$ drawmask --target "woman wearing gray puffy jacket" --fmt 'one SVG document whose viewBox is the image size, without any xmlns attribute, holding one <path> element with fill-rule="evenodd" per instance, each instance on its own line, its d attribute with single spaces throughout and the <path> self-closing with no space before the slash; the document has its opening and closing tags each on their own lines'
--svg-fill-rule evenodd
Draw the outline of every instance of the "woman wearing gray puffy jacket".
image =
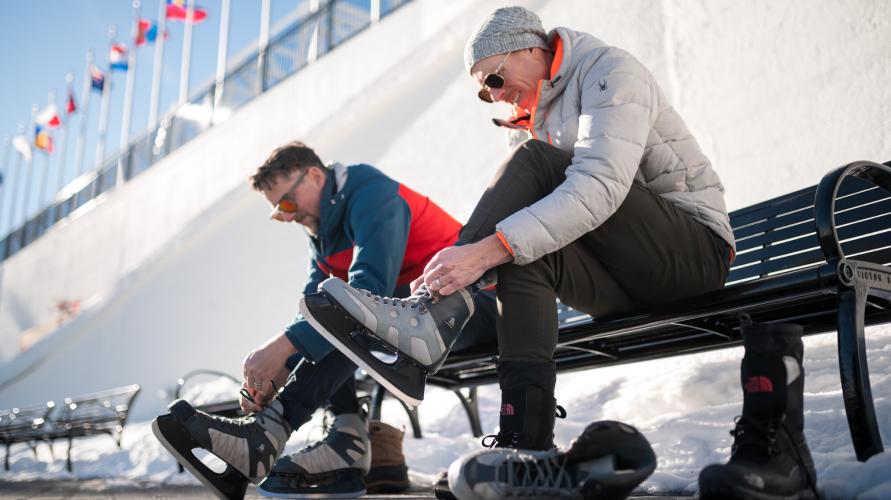
<svg viewBox="0 0 891 500">
<path fill-rule="evenodd" d="M 499 381 L 502 393 L 499 445 L 528 449 L 547 449 L 553 445 L 555 367 L 553 358 L 558 332 L 556 298 L 577 310 L 596 316 L 632 311 L 646 311 L 657 305 L 722 288 L 735 250 L 721 182 L 678 113 L 670 106 L 651 73 L 631 55 L 588 34 L 561 27 L 546 34 L 537 15 L 519 6 L 496 9 L 472 34 L 465 49 L 465 67 L 480 86 L 479 98 L 512 104 L 515 116 L 495 123 L 508 129 L 514 147 L 461 232 L 459 244 L 438 252 L 412 287 L 423 291 L 412 300 L 425 302 L 432 315 L 454 319 L 457 306 L 469 300 L 447 300 L 454 295 L 466 296 L 497 273 L 499 364 Z M 411 336 L 416 346 L 449 346 L 455 335 L 441 321 L 415 332 L 403 332 L 369 305 L 366 325 Z M 431 348 L 401 350 L 422 366 L 437 367 Z M 425 289 L 443 297 L 432 301 L 423 293 Z M 437 313 L 437 308 L 448 309 L 450 314 Z"/>
</svg>

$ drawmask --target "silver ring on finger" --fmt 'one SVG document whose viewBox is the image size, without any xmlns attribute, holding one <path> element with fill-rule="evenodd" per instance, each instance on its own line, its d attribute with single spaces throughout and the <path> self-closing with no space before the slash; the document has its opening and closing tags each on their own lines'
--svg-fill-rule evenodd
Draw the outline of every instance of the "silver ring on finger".
<svg viewBox="0 0 891 500">
<path fill-rule="evenodd" d="M 256 389 L 262 389 L 263 385 L 263 382 L 253 382 L 252 386 Z"/>
<path fill-rule="evenodd" d="M 442 288 L 442 283 L 440 279 L 439 278 L 435 278 L 437 279 L 434 279 L 433 283 L 436 288 Z"/>
</svg>

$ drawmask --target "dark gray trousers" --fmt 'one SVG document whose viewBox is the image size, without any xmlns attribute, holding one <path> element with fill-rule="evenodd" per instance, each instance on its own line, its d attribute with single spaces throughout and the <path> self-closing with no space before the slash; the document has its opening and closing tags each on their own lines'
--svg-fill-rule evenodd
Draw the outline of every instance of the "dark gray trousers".
<svg viewBox="0 0 891 500">
<path fill-rule="evenodd" d="M 551 361 L 556 347 L 558 331 L 556 299 L 579 311 L 598 316 L 632 311 L 645 311 L 660 304 L 707 292 L 722 287 L 727 275 L 727 245 L 709 229 L 667 201 L 635 183 L 618 211 L 601 225 L 565 247 L 527 265 L 506 264 L 498 267 L 497 297 L 498 301 L 497 331 L 501 361 Z M 565 179 L 565 172 L 573 155 L 541 141 L 530 140 L 517 148 L 499 169 L 460 234 L 459 243 L 471 243 L 493 234 L 497 223 L 555 190 Z"/>
</svg>

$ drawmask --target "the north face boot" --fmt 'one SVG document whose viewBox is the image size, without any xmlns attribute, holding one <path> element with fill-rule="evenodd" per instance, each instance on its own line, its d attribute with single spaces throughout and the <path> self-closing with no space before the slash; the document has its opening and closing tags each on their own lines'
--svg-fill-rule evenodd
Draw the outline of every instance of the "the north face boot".
<svg viewBox="0 0 891 500">
<path fill-rule="evenodd" d="M 553 434 L 557 409 L 554 391 L 556 380 L 556 367 L 553 361 L 540 362 L 536 361 L 501 361 L 498 365 L 499 384 L 502 396 L 499 424 L 499 432 L 494 438 L 494 442 L 483 443 L 487 446 L 517 448 L 528 450 L 545 450 L 553 448 Z"/>
<path fill-rule="evenodd" d="M 178 461 L 219 497 L 229 499 L 242 497 L 248 481 L 256 483 L 266 477 L 276 459 L 280 456 L 291 433 L 291 426 L 284 420 L 282 403 L 276 398 L 261 412 L 238 418 L 227 418 L 210 415 L 194 408 L 185 400 L 177 400 L 170 405 L 168 414 L 160 416 L 153 421 L 153 432 L 163 446 L 175 456 Z M 220 458 L 229 466 L 223 474 L 216 473 L 203 464 L 191 451 L 196 448 L 203 448 Z"/>
<path fill-rule="evenodd" d="M 371 459 L 371 468 L 365 477 L 368 493 L 398 493 L 407 490 L 410 485 L 408 470 L 403 453 L 403 441 L 404 431 L 379 421 L 372 421 L 369 425 L 369 430 L 372 450 Z"/>
<path fill-rule="evenodd" d="M 778 499 L 817 498 L 816 476 L 811 456 L 803 431 L 803 390 L 804 384 L 802 327 L 792 324 L 763 324 L 744 321 L 742 328 L 745 351 L 741 366 L 741 383 L 743 390 L 743 410 L 731 435 L 735 438 L 728 464 L 712 464 L 703 469 L 699 478 L 700 496 L 704 499 Z"/>
<path fill-rule="evenodd" d="M 279 498 L 354 498 L 366 494 L 366 487 L 363 477 L 369 470 L 371 463 L 371 446 L 369 441 L 368 422 L 360 415 L 355 413 L 337 414 L 325 438 L 295 453 L 280 458 L 275 464 L 271 472 L 258 488 L 261 495 Z"/>
</svg>

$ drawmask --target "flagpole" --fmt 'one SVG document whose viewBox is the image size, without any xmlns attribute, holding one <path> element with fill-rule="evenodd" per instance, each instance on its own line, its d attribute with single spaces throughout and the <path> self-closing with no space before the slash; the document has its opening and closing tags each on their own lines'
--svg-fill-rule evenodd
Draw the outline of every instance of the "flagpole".
<svg viewBox="0 0 891 500">
<path fill-rule="evenodd" d="M 59 148 L 59 160 L 57 160 L 59 171 L 57 192 L 61 190 L 64 186 L 67 160 L 66 156 L 68 145 L 68 134 L 70 114 L 68 111 L 68 102 L 66 99 L 65 112 L 65 118 L 62 123 L 62 127 Z M 70 87 L 74 79 L 74 75 L 72 72 L 68 72 L 65 77 L 68 90 L 70 96 Z"/>
<path fill-rule="evenodd" d="M 217 64 L 214 95 L 214 104 L 213 109 L 214 113 L 213 122 L 221 121 L 217 112 L 220 104 L 224 88 L 226 67 L 226 62 L 228 50 L 228 42 L 229 20 L 230 0 L 221 0 L 221 10 L 219 34 L 218 45 Z"/>
<path fill-rule="evenodd" d="M 148 131 L 153 130 L 157 125 L 161 84 L 161 78 L 163 63 L 164 48 L 166 40 L 166 0 L 159 0 L 158 32 L 156 36 L 151 93 L 148 123 Z"/>
<path fill-rule="evenodd" d="M 49 173 L 51 164 L 50 151 L 45 149 L 44 154 L 44 169 L 41 176 L 41 180 L 37 198 L 37 205 L 38 211 L 46 202 L 46 190 L 47 192 Z M 55 104 L 55 92 L 51 90 L 48 94 L 48 106 L 51 106 Z M 49 129 L 47 128 L 45 133 L 49 134 Z M 50 135 L 50 144 L 52 144 L 52 140 Z"/>
<path fill-rule="evenodd" d="M 312 63 L 316 61 L 319 54 L 320 30 L 321 16 L 315 16 L 315 24 L 307 50 L 307 62 Z M 320 8 L 320 0 L 309 0 L 309 10 L 312 14 L 318 12 Z"/>
<path fill-rule="evenodd" d="M 104 160 L 109 112 L 110 91 L 112 83 L 112 73 L 109 69 L 104 82 L 100 107 L 100 111 L 99 126 L 97 142 L 95 158 L 95 164 L 97 168 L 101 167 Z M 116 25 L 109 25 L 109 39 L 113 40 L 116 34 Z"/>
<path fill-rule="evenodd" d="M 140 0 L 133 0 L 132 4 L 134 18 L 131 33 L 131 45 L 128 53 L 127 74 L 122 121 L 122 127 L 120 137 L 118 163 L 116 177 L 116 186 L 120 186 L 124 181 L 124 159 L 127 154 L 129 143 L 129 137 L 131 125 L 133 95 L 135 86 L 136 58 L 137 49 L 135 45 L 135 41 L 138 34 L 140 14 Z"/>
<path fill-rule="evenodd" d="M 86 56 L 86 64 L 84 74 L 84 80 L 81 103 L 82 105 L 81 109 L 80 130 L 76 146 L 75 159 L 75 179 L 82 174 L 82 170 L 84 158 L 89 106 L 91 90 L 91 68 L 93 65 L 93 54 L 92 50 L 88 50 Z"/>
<path fill-rule="evenodd" d="M 3 165 L 3 171 L 0 175 L 4 178 L 0 182 L 0 212 L 3 212 L 3 203 L 6 198 L 5 194 L 8 190 L 8 184 L 11 179 L 11 167 L 13 150 L 11 137 L 5 137 L 6 148 Z M 3 228 L 3 231 L 0 231 L 0 235 L 5 236 L 7 228 Z"/>
<path fill-rule="evenodd" d="M 266 54 L 269 39 L 270 19 L 270 13 L 271 7 L 270 0 L 261 0 L 261 12 L 258 52 L 258 70 L 256 84 L 256 94 L 258 95 L 262 93 L 264 89 L 264 81 Z"/>
<path fill-rule="evenodd" d="M 23 215 L 22 226 L 27 221 L 28 207 L 31 196 L 31 186 L 33 179 L 33 174 L 34 170 L 33 163 L 33 155 L 32 160 L 28 162 L 30 164 L 26 166 L 27 172 L 22 209 L 22 217 Z M 33 133 L 35 126 L 37 113 L 39 108 L 37 104 L 32 104 L 32 114 L 29 130 Z"/>
<path fill-rule="evenodd" d="M 16 172 L 15 181 L 11 195 L 12 197 L 9 206 L 9 211 L 7 217 L 7 232 L 12 232 L 15 222 L 16 207 L 18 199 L 19 189 L 21 182 L 22 173 L 20 167 L 22 162 L 21 161 L 23 157 L 21 153 L 16 156 L 15 169 Z M 18 128 L 19 135 L 25 134 L 27 138 L 23 123 L 19 123 Z"/>
<path fill-rule="evenodd" d="M 179 93 L 177 103 L 178 106 L 185 104 L 188 98 L 188 92 L 192 31 L 194 19 L 194 0 L 187 0 L 187 10 L 184 29 L 184 35 L 180 76 Z"/>
</svg>

